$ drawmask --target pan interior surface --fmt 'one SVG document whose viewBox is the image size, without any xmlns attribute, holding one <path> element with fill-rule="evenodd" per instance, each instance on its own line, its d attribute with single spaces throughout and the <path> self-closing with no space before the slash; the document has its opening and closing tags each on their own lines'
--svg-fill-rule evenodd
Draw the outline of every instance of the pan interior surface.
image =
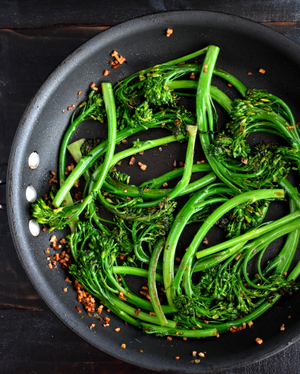
<svg viewBox="0 0 300 374">
<path fill-rule="evenodd" d="M 279 303 L 256 321 L 252 328 L 235 334 L 224 334 L 219 338 L 191 339 L 173 338 L 172 342 L 163 337 L 147 335 L 111 315 L 110 328 L 105 328 L 98 322 L 93 330 L 89 327 L 96 320 L 85 315 L 83 319 L 77 311 L 76 291 L 69 285 L 67 293 L 63 292 L 66 274 L 60 268 L 49 270 L 44 251 L 49 245 L 49 239 L 52 234 L 62 237 L 63 233 L 42 231 L 38 237 L 31 236 L 28 227 L 30 216 L 30 205 L 25 199 L 26 188 L 32 184 L 38 192 L 38 196 L 43 196 L 49 189 L 49 170 L 57 170 L 59 145 L 73 113 L 66 108 L 85 100 L 91 82 L 98 84 L 107 80 L 113 84 L 132 73 L 147 67 L 185 55 L 211 44 L 219 46 L 221 51 L 216 66 L 233 74 L 249 88 L 265 89 L 280 97 L 289 104 L 296 118 L 300 118 L 300 108 L 297 102 L 300 95 L 300 86 L 294 83 L 300 81 L 300 51 L 298 46 L 268 28 L 250 21 L 226 14 L 197 11 L 182 11 L 162 13 L 139 18 L 114 27 L 103 32 L 86 43 L 67 58 L 51 75 L 30 103 L 19 125 L 12 148 L 9 162 L 7 195 L 9 220 L 14 243 L 21 261 L 32 282 L 41 296 L 56 315 L 70 328 L 89 343 L 107 353 L 127 362 L 160 372 L 169 371 L 181 373 L 206 373 L 232 369 L 236 367 L 250 364 L 276 353 L 298 339 L 300 328 L 298 317 L 300 310 L 300 298 L 297 294 L 280 299 Z M 107 77 L 103 76 L 103 71 L 110 68 L 109 62 L 113 49 L 126 58 L 127 63 L 115 70 Z M 89 123 L 81 125 L 74 135 L 74 139 L 88 133 L 105 133 L 105 129 Z M 35 169 L 28 168 L 28 158 L 32 152 L 37 152 L 40 158 L 39 166 Z M 192 350 L 207 353 L 198 365 L 193 363 Z M 171 146 L 163 163 L 165 167 L 173 158 Z M 282 207 L 279 203 L 272 208 L 274 217 Z M 173 28 L 173 33 L 170 37 L 166 36 L 166 28 Z M 254 342 L 258 336 L 265 342 L 260 346 Z M 287 329 L 282 333 L 279 328 L 284 323 Z M 258 72 L 261 67 L 267 72 L 263 75 Z M 119 334 L 114 331 L 115 327 L 121 327 Z M 226 94 L 234 94 L 228 86 Z M 135 177 L 137 181 L 142 177 L 139 173 Z M 119 348 L 125 342 L 126 349 Z M 147 179 L 153 177 L 147 173 Z M 79 90 L 84 93 L 79 97 Z"/>
</svg>

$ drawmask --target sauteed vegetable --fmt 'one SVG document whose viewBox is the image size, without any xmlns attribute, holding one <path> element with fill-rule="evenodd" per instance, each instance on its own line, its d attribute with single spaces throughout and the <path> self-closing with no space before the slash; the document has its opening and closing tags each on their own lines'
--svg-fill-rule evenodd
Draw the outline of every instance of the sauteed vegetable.
<svg viewBox="0 0 300 374">
<path fill-rule="evenodd" d="M 49 231 L 70 226 L 71 232 L 66 239 L 74 260 L 68 271 L 85 289 L 119 317 L 150 334 L 196 337 L 214 336 L 229 330 L 234 332 L 244 328 L 272 306 L 285 293 L 291 293 L 299 288 L 295 281 L 300 273 L 300 263 L 290 269 L 298 246 L 300 231 L 300 202 L 298 190 L 287 180 L 292 169 L 298 170 L 300 161 L 300 137 L 294 117 L 287 104 L 277 97 L 263 90 L 248 89 L 232 75 L 216 67 L 219 47 L 209 46 L 202 50 L 133 74 L 113 87 L 107 82 L 101 84 L 101 91 L 92 89 L 87 100 L 79 106 L 63 139 L 59 157 L 59 190 L 51 193 L 51 205 L 41 198 L 33 206 L 33 217 L 40 223 L 49 226 Z M 145 182 L 138 186 L 130 185 L 130 176 L 117 170 L 119 162 L 129 157 L 133 163 L 135 154 L 176 141 L 186 151 L 184 166 Z M 79 140 L 69 145 L 70 137 L 79 124 L 89 118 L 108 124 L 108 138 L 103 141 Z M 162 127 L 172 135 L 147 141 L 136 140 L 132 147 L 116 153 L 116 144 L 139 132 Z M 288 200 L 291 213 L 273 222 L 264 222 L 270 203 L 276 200 Z M 228 238 L 222 243 L 200 250 L 200 244 L 204 241 L 209 230 L 216 225 L 221 226 Z M 246 138 L 255 132 L 269 133 L 282 138 L 286 144 L 282 146 L 262 142 L 251 147 Z M 181 260 L 177 259 L 177 249 L 185 227 L 196 222 L 199 226 Z M 126 275 L 144 278 L 148 281 L 148 293 L 146 299 L 139 296 L 128 287 Z M 214 74 L 236 88 L 240 96 L 233 101 L 223 92 L 211 84 Z M 285 243 L 279 253 L 266 264 L 263 258 L 272 242 L 284 235 Z M 74 203 L 71 189 L 80 177 L 86 181 L 82 199 Z M 230 121 L 220 131 L 216 104 L 230 115 Z M 205 163 L 194 163 L 194 151 L 198 137 L 206 159 Z M 65 178 L 67 149 L 78 163 L 69 176 Z M 188 95 L 195 104 L 196 115 L 180 104 L 180 98 Z M 103 207 L 113 215 L 110 221 L 101 216 L 98 207 Z M 205 172 L 205 176 L 191 182 L 192 173 Z M 157 283 L 164 287 L 165 300 L 160 298 Z M 174 188 L 166 188 L 175 177 L 180 179 Z M 177 203 L 185 195 L 185 202 L 179 210 Z M 202 64 L 193 61 L 203 55 Z M 140 168 L 145 171 L 147 166 L 141 163 Z"/>
</svg>

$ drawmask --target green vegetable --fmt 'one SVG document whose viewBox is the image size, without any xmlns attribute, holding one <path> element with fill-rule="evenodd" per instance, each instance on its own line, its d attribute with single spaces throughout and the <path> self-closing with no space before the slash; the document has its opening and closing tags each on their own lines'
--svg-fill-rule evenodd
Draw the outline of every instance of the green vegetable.
<svg viewBox="0 0 300 374">
<path fill-rule="evenodd" d="M 249 89 L 235 77 L 216 66 L 220 48 L 211 45 L 187 56 L 157 65 L 135 73 L 112 87 L 110 83 L 102 83 L 102 94 L 91 91 L 87 101 L 80 105 L 74 115 L 62 141 L 58 165 L 60 186 L 55 195 L 51 191 L 49 204 L 40 198 L 33 206 L 32 215 L 38 222 L 49 226 L 49 231 L 70 226 L 72 231 L 66 238 L 72 257 L 69 273 L 89 292 L 120 318 L 150 334 L 195 337 L 214 336 L 252 321 L 270 308 L 282 294 L 297 291 L 299 287 L 296 280 L 300 272 L 300 263 L 290 270 L 297 249 L 300 235 L 300 200 L 298 190 L 288 179 L 292 170 L 300 170 L 300 138 L 294 117 L 288 105 L 280 98 L 263 90 Z M 131 176 L 119 169 L 120 163 L 137 154 L 169 143 L 176 143 L 185 153 L 184 166 L 147 180 L 137 186 L 130 184 Z M 80 139 L 69 145 L 70 138 L 77 126 L 88 119 L 95 119 L 108 129 L 108 139 Z M 246 138 L 256 131 L 279 136 L 286 145 L 260 143 L 251 147 Z M 275 201 L 288 202 L 290 213 L 272 222 L 264 222 L 269 208 Z M 214 225 L 224 232 L 225 241 L 206 248 L 201 245 Z M 232 85 L 240 96 L 233 101 L 213 83 L 215 75 Z M 182 257 L 178 261 L 178 249 L 185 230 L 189 225 L 198 226 Z M 143 142 L 139 133 L 162 127 L 172 134 Z M 277 239 L 285 236 L 285 242 L 279 253 L 264 265 L 269 246 Z M 139 295 L 129 287 L 130 276 L 149 281 Z M 73 203 L 73 187 L 79 178 L 84 179 L 83 198 Z M 131 147 L 115 153 L 116 144 L 136 134 Z M 76 163 L 74 170 L 65 178 L 67 148 Z M 220 110 L 230 115 L 230 121 L 220 129 L 218 114 Z M 198 163 L 194 160 L 197 145 L 201 146 L 205 159 Z M 195 107 L 196 114 L 181 105 L 185 96 Z M 108 211 L 110 218 L 105 218 L 103 211 Z M 195 62 L 200 56 L 204 56 L 201 63 Z"/>
</svg>

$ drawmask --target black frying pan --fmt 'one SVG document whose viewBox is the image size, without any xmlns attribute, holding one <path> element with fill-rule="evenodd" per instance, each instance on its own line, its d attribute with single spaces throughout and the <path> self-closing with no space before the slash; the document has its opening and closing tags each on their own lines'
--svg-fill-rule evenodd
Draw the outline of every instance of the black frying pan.
<svg viewBox="0 0 300 374">
<path fill-rule="evenodd" d="M 7 200 L 11 231 L 19 257 L 32 282 L 41 296 L 57 316 L 70 328 L 89 343 L 107 353 L 127 362 L 158 371 L 174 371 L 182 373 L 205 373 L 230 369 L 255 362 L 278 352 L 299 338 L 300 322 L 297 317 L 300 311 L 300 294 L 283 298 L 263 316 L 256 321 L 253 327 L 236 334 L 229 333 L 220 337 L 183 341 L 179 338 L 168 341 L 164 338 L 149 336 L 111 316 L 111 328 L 103 328 L 99 322 L 94 329 L 88 328 L 95 320 L 85 315 L 82 320 L 76 309 L 76 293 L 69 285 L 67 294 L 62 289 L 66 286 L 64 270 L 59 269 L 49 270 L 44 252 L 49 245 L 50 233 L 42 232 L 37 238 L 31 235 L 28 228 L 30 217 L 30 204 L 26 201 L 25 192 L 28 185 L 32 183 L 41 197 L 48 189 L 49 170 L 57 170 L 59 145 L 72 113 L 66 107 L 79 102 L 78 91 L 83 91 L 80 101 L 86 96 L 90 82 L 100 83 L 103 79 L 102 72 L 109 67 L 110 53 L 114 48 L 129 61 L 111 74 L 107 80 L 113 83 L 140 69 L 184 55 L 210 44 L 217 44 L 221 49 L 217 66 L 232 73 L 249 87 L 264 88 L 286 100 L 295 114 L 296 118 L 300 118 L 300 109 L 298 103 L 300 93 L 300 48 L 284 37 L 268 28 L 247 20 L 225 14 L 197 11 L 183 11 L 158 14 L 136 19 L 114 27 L 95 37 L 71 54 L 51 75 L 33 99 L 23 116 L 17 131 L 11 151 L 8 173 Z M 34 171 L 28 167 L 28 157 L 34 150 L 40 155 L 40 164 Z M 192 350 L 207 351 L 206 357 L 198 364 L 192 364 Z M 93 124 L 88 123 L 85 129 L 80 128 L 74 136 L 86 135 L 87 130 L 93 135 L 100 129 Z M 170 147 L 162 167 L 175 157 Z M 274 205 L 271 218 L 277 218 L 279 206 Z M 174 32 L 168 39 L 165 34 L 166 28 L 173 28 Z M 258 336 L 265 342 L 260 346 L 254 342 Z M 258 74 L 259 67 L 267 70 L 265 75 Z M 119 334 L 114 331 L 116 326 L 122 326 Z M 284 323 L 286 327 L 284 332 L 280 331 L 280 326 Z M 119 348 L 122 343 L 126 343 L 127 349 Z M 234 93 L 228 88 L 229 95 Z M 150 171 L 146 179 L 152 176 Z M 141 175 L 136 175 L 137 182 Z M 181 356 L 175 361 L 174 356 Z M 248 71 L 253 73 L 250 77 Z"/>
</svg>

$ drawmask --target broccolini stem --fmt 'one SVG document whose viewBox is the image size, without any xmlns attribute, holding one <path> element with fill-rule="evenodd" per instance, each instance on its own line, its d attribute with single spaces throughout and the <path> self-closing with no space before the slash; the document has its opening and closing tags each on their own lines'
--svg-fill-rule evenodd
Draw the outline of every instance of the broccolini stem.
<svg viewBox="0 0 300 374">
<path fill-rule="evenodd" d="M 67 147 L 72 135 L 76 129 L 79 124 L 89 118 L 95 109 L 95 106 L 100 105 L 96 102 L 88 106 L 85 102 L 79 107 L 83 107 L 81 113 L 74 120 L 73 117 L 70 125 L 65 133 L 61 144 L 59 156 L 59 164 L 58 168 L 59 182 L 60 188 L 64 184 L 65 180 L 66 157 L 67 151 Z M 92 92 L 90 95 L 94 96 L 96 92 Z"/>
<path fill-rule="evenodd" d="M 165 183 L 168 182 L 173 179 L 182 175 L 184 171 L 184 167 L 182 167 L 173 170 L 156 178 L 151 179 L 146 181 L 138 187 L 142 188 L 146 187 L 150 189 L 159 188 Z M 209 164 L 207 163 L 204 163 L 200 164 L 194 164 L 192 168 L 192 173 L 208 171 L 212 170 Z"/>
<path fill-rule="evenodd" d="M 193 195 L 179 212 L 176 217 L 171 228 L 166 241 L 163 258 L 163 270 L 164 286 L 167 298 L 169 305 L 174 306 L 173 299 L 171 293 L 171 287 L 173 282 L 174 276 L 174 263 L 177 245 L 182 232 L 184 228 L 187 224 L 191 216 L 195 213 L 201 208 L 208 204 L 210 204 L 210 200 L 206 201 L 202 201 L 207 197 L 221 193 L 231 193 L 231 190 L 227 187 L 220 187 L 218 186 L 214 188 L 214 184 L 204 189 L 199 191 Z"/>
<path fill-rule="evenodd" d="M 181 179 L 167 197 L 159 199 L 155 201 L 149 202 L 149 204 L 145 203 L 137 203 L 136 206 L 138 208 L 142 208 L 154 206 L 158 205 L 162 201 L 166 200 L 167 201 L 174 199 L 181 194 L 187 187 L 191 177 L 193 164 L 194 153 L 194 149 L 197 131 L 197 127 L 195 126 L 187 125 L 186 129 L 189 135 L 188 140 L 188 144 L 186 154 L 185 165 L 182 178 Z"/>
<path fill-rule="evenodd" d="M 148 278 L 148 271 L 149 270 L 140 268 L 128 266 L 113 266 L 112 268 L 112 272 L 115 274 L 132 275 Z M 156 282 L 157 281 L 162 283 L 163 282 L 163 278 L 161 274 L 157 273 L 155 275 Z"/>
<path fill-rule="evenodd" d="M 114 154 L 116 142 L 117 125 L 116 110 L 115 103 L 112 86 L 110 83 L 105 82 L 101 84 L 102 89 L 104 102 L 107 115 L 108 125 L 108 129 L 107 148 L 104 159 L 103 163 L 101 165 L 101 170 L 97 176 L 97 178 L 92 190 L 92 193 L 96 194 L 102 186 L 112 162 Z"/>
<path fill-rule="evenodd" d="M 106 140 L 100 144 L 93 149 L 89 154 L 81 158 L 80 160 L 57 193 L 53 201 L 53 206 L 59 207 L 65 198 L 66 195 L 74 185 L 75 183 L 83 174 L 100 156 L 106 152 L 108 144 L 108 140 Z M 135 128 L 126 128 L 118 132 L 116 138 L 116 143 L 117 143 L 128 137 L 137 133 L 144 130 L 144 126 L 140 126 Z M 148 128 L 152 128 L 159 127 L 165 121 L 159 121 L 147 125 Z"/>
<path fill-rule="evenodd" d="M 190 259 L 194 257 L 199 246 L 202 241 L 210 228 L 227 212 L 236 206 L 244 203 L 248 201 L 258 201 L 264 199 L 276 199 L 284 197 L 284 190 L 277 190 L 262 190 L 251 192 L 247 192 L 233 198 L 223 204 L 218 208 L 208 217 L 199 230 L 193 239 L 188 249 L 185 253 L 182 259 L 177 272 L 175 276 L 172 288 L 172 299 L 175 295 L 175 293 L 180 287 L 181 280 L 183 276 L 188 263 L 189 263 Z M 208 249 L 197 253 L 197 258 L 203 257 L 201 252 L 209 252 L 206 254 L 211 254 Z M 170 305 L 172 305 L 169 300 L 168 300 Z M 241 238 L 242 236 L 238 237 Z"/>
<path fill-rule="evenodd" d="M 148 284 L 150 299 L 155 313 L 159 321 L 161 326 L 165 326 L 167 324 L 167 320 L 163 311 L 159 298 L 156 285 L 156 271 L 157 265 L 159 258 L 164 246 L 164 238 L 160 238 L 156 244 L 151 257 L 149 265 L 148 278 Z"/>
<path fill-rule="evenodd" d="M 275 294 L 275 296 L 273 297 L 271 302 L 267 301 L 258 306 L 255 310 L 244 317 L 242 317 L 236 320 L 224 323 L 219 324 L 215 327 L 219 333 L 227 332 L 226 331 L 230 330 L 230 328 L 234 326 L 238 327 L 242 325 L 243 323 L 247 323 L 251 321 L 253 321 L 264 313 L 276 303 L 282 295 L 280 294 Z M 293 281 L 297 279 L 297 278 L 300 274 L 300 260 L 287 278 L 287 281 Z"/>
<path fill-rule="evenodd" d="M 210 138 L 208 132 L 209 128 L 211 128 L 212 124 L 208 125 L 207 113 L 211 112 L 210 93 L 210 88 L 213 72 L 219 51 L 219 48 L 215 46 L 209 46 L 204 61 L 203 66 L 198 83 L 196 97 L 196 103 L 197 125 L 198 123 L 200 141 L 206 158 L 211 166 L 215 174 L 229 187 L 237 194 L 240 194 L 242 191 L 231 182 L 220 170 L 220 164 L 218 164 L 214 157 L 211 156 L 209 151 L 210 145 Z M 209 115 L 210 119 L 213 116 Z"/>
<path fill-rule="evenodd" d="M 245 240 L 251 240 L 258 237 L 263 234 L 280 227 L 285 224 L 291 222 L 296 219 L 300 217 L 300 211 L 296 211 L 289 214 L 275 221 L 261 227 L 257 229 L 252 230 L 244 234 L 237 237 L 216 245 L 206 250 L 201 251 L 196 253 L 196 257 L 199 259 L 220 251 L 223 249 L 226 249 L 232 246 L 240 243 Z M 275 191 L 274 189 L 270 191 Z M 264 190 L 259 190 L 262 191 Z"/>
</svg>

